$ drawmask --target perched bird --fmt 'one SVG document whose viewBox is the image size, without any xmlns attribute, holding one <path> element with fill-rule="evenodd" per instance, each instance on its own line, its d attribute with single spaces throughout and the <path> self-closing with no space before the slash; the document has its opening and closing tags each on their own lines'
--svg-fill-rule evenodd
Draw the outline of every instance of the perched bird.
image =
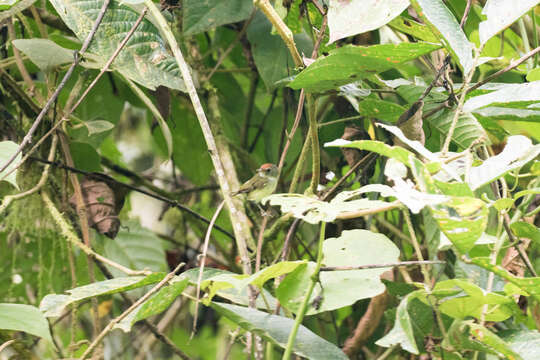
<svg viewBox="0 0 540 360">
<path fill-rule="evenodd" d="M 276 165 L 269 163 L 261 165 L 261 166 L 253 177 L 240 186 L 239 190 L 230 194 L 233 196 L 243 193 L 247 195 L 248 200 L 258 203 L 264 198 L 272 194 L 275 190 L 277 186 L 278 174 L 278 169 Z"/>
</svg>

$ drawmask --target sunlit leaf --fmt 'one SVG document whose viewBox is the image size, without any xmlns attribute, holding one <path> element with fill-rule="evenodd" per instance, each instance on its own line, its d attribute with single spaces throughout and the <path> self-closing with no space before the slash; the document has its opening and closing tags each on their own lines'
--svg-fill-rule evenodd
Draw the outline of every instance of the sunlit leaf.
<svg viewBox="0 0 540 360">
<path fill-rule="evenodd" d="M 0 141 L 0 168 L 4 167 L 7 162 L 13 155 L 17 150 L 19 146 L 15 143 L 11 141 Z M 18 154 L 10 165 L 4 170 L 0 172 L 0 178 L 12 184 L 15 188 L 19 189 L 16 181 L 17 175 L 17 170 L 13 170 L 20 161 L 23 155 Z M 11 174 L 5 175 L 11 172 Z"/>
<path fill-rule="evenodd" d="M 21 331 L 33 335 L 41 337 L 47 340 L 52 344 L 53 342 L 49 328 L 49 324 L 39 309 L 33 306 L 24 304 L 14 304 L 0 303 L 0 329 L 7 330 Z"/>
</svg>

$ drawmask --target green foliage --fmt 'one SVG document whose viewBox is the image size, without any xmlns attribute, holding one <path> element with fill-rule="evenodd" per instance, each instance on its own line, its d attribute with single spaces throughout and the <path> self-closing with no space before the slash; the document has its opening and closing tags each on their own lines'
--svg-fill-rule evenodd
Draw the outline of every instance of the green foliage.
<svg viewBox="0 0 540 360">
<path fill-rule="evenodd" d="M 538 52 L 517 65 L 517 59 L 537 48 L 538 1 L 394 0 L 306 1 L 190 0 L 155 3 L 149 0 L 111 0 L 85 54 L 76 53 L 94 26 L 105 0 L 51 0 L 51 5 L 23 0 L 0 5 L 7 45 L 0 52 L 0 169 L 0 229 L 0 347 L 7 357 L 87 358 L 91 355 L 122 359 L 167 358 L 183 353 L 192 359 L 243 358 L 247 350 L 253 358 L 347 359 L 355 358 L 534 359 L 539 358 L 540 250 L 539 209 L 540 179 L 540 73 Z M 235 196 L 220 215 L 214 212 L 263 163 L 277 163 L 283 160 L 276 192 L 257 205 Z M 84 176 L 102 184 L 83 188 L 81 200 L 78 187 Z M 76 55 L 82 60 L 69 79 L 63 79 Z M 131 30 L 133 34 L 115 59 L 111 56 Z M 97 82 L 93 82 L 109 59 L 112 65 Z M 34 121 L 50 99 L 50 106 L 39 123 Z M 77 108 L 71 109 L 86 89 L 89 93 Z M 145 6 L 149 13 L 134 27 Z M 215 226 L 208 234 L 208 224 L 215 215 Z M 162 279 L 181 263 L 180 271 Z M 22 143 L 22 152 L 7 165 Z M 146 337 L 148 325 L 156 337 Z M 58 99 L 50 98 L 60 88 Z"/>
</svg>

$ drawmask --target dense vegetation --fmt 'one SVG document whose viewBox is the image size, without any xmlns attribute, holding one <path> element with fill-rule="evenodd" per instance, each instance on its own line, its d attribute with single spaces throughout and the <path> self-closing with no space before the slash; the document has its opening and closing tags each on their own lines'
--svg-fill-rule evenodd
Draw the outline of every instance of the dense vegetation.
<svg viewBox="0 0 540 360">
<path fill-rule="evenodd" d="M 540 144 L 539 1 L 457 0 L 220 0 L 84 0 L 13 0 L 0 4 L 0 264 L 0 359 L 66 358 L 149 359 L 167 358 L 198 359 L 276 358 L 340 359 L 540 359 L 540 216 Z M 258 205 L 234 193 L 264 162 L 279 165 L 278 189 Z"/>
</svg>

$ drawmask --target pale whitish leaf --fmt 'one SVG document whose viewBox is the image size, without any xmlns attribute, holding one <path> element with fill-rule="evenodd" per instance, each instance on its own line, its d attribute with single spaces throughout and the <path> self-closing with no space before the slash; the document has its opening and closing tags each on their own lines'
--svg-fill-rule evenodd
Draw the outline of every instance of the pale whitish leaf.
<svg viewBox="0 0 540 360">
<path fill-rule="evenodd" d="M 149 20 L 144 19 L 113 63 L 112 68 L 128 78 L 152 90 L 161 85 L 182 91 L 186 91 L 176 60 L 169 54 L 157 28 Z M 109 6 L 87 52 L 93 54 L 92 58 L 98 61 L 98 66 L 102 66 L 109 59 L 136 21 L 139 15 L 135 10 L 116 1 L 112 1 Z M 103 0 L 50 0 L 61 18 L 75 34 L 79 40 L 84 41 L 91 29 L 103 4 Z"/>
<path fill-rule="evenodd" d="M 507 343 L 512 350 L 517 353 L 525 360 L 536 360 L 540 358 L 540 333 L 536 330 L 504 330 L 497 333 L 505 343 Z"/>
<path fill-rule="evenodd" d="M 320 283 L 315 289 L 310 300 L 310 304 L 317 298 L 322 298 L 317 308 L 310 306 L 307 311 L 308 315 L 329 311 L 348 306 L 361 299 L 373 297 L 383 292 L 385 288 L 379 277 L 390 268 L 378 268 L 374 269 L 334 271 L 324 271 L 319 274 Z M 399 249 L 385 235 L 365 230 L 358 229 L 354 230 L 344 231 L 339 237 L 326 239 L 323 244 L 323 266 L 358 266 L 372 264 L 392 263 L 398 261 L 399 255 Z M 299 267 L 282 281 L 277 291 L 277 295 L 282 305 L 289 310 L 296 313 L 300 307 L 310 282 L 310 278 L 315 268 L 315 263 L 311 262 L 309 264 Z"/>
<path fill-rule="evenodd" d="M 263 204 L 269 202 L 271 206 L 279 205 L 283 213 L 291 212 L 295 218 L 299 218 L 311 224 L 316 224 L 322 221 L 327 222 L 332 222 L 342 213 L 350 212 L 367 209 L 379 208 L 388 204 L 382 201 L 364 199 L 352 200 L 341 198 L 335 198 L 329 202 L 325 202 L 314 198 L 299 194 L 274 194 L 263 199 Z"/>
<path fill-rule="evenodd" d="M 465 34 L 460 27 L 458 22 L 450 10 L 444 4 L 441 0 L 412 0 L 412 3 L 419 14 L 431 27 L 443 37 L 443 41 L 445 46 L 458 61 L 465 73 L 469 73 L 473 66 L 472 49 L 472 45 L 468 40 Z"/>
<path fill-rule="evenodd" d="M 540 2 L 537 0 L 521 0 L 517 1 L 499 0 L 488 0 L 484 6 L 482 13 L 483 15 L 487 16 L 487 19 L 479 24 L 479 33 L 480 43 L 484 44 L 492 37 L 516 21 L 530 9 Z"/>
<path fill-rule="evenodd" d="M 330 33 L 329 43 L 350 36 L 376 29 L 384 25 L 400 14 L 409 4 L 409 0 L 389 0 L 382 2 L 378 0 L 352 0 L 350 1 L 330 1 L 328 12 L 328 25 Z"/>
<path fill-rule="evenodd" d="M 62 47 L 50 40 L 46 39 L 17 39 L 12 41 L 13 45 L 29 57 L 28 58 L 42 70 L 44 71 L 48 71 L 60 65 L 73 62 L 74 58 L 73 51 Z"/>
<path fill-rule="evenodd" d="M 518 168 L 535 159 L 540 153 L 540 145 L 532 145 L 532 141 L 526 137 L 521 135 L 511 136 L 507 139 L 507 144 L 501 153 L 486 160 L 479 166 L 471 168 L 468 183 L 473 191 L 483 185 L 491 182 L 502 176 L 512 170 Z"/>
<path fill-rule="evenodd" d="M 397 309 L 394 326 L 390 332 L 376 342 L 377 346 L 388 347 L 398 344 L 405 350 L 414 354 L 418 354 L 419 351 L 415 341 L 411 319 L 407 309 L 409 301 L 410 301 L 416 297 L 418 292 L 413 292 L 405 297 L 400 303 Z"/>
<path fill-rule="evenodd" d="M 540 110 L 524 109 L 512 108 L 508 108 L 497 106 L 490 106 L 475 110 L 472 112 L 482 119 L 483 118 L 490 120 L 514 120 L 521 121 L 540 122 Z"/>
<path fill-rule="evenodd" d="M 5 330 L 20 331 L 37 336 L 41 337 L 47 340 L 52 344 L 53 343 L 49 328 L 49 324 L 39 309 L 33 306 L 24 304 L 18 304 L 0 303 L 0 329 Z"/>
<path fill-rule="evenodd" d="M 189 282 L 189 278 L 183 278 L 179 276 L 175 276 L 169 281 L 168 285 L 162 288 L 147 300 L 140 305 L 124 318 L 121 322 L 117 323 L 114 327 L 122 330 L 125 332 L 131 331 L 131 327 L 137 322 L 145 319 L 149 317 L 160 313 L 167 309 L 171 304 L 182 292 L 187 286 Z"/>
<path fill-rule="evenodd" d="M 497 239 L 495 236 L 487 234 L 485 232 L 475 241 L 474 245 L 486 245 L 493 244 L 495 243 Z M 452 245 L 452 243 L 445 234 L 441 232 L 440 235 L 440 241 L 437 249 L 440 251 L 444 251 L 450 249 Z"/>
<path fill-rule="evenodd" d="M 157 273 L 147 276 L 141 276 L 121 277 L 108 280 L 102 281 L 79 287 L 65 291 L 70 295 L 58 294 L 49 294 L 44 297 L 40 304 L 40 309 L 46 317 L 56 317 L 61 315 L 66 306 L 75 302 L 101 295 L 111 294 L 126 291 L 144 286 L 150 284 L 158 282 L 164 277 L 165 273 Z"/>
<path fill-rule="evenodd" d="M 253 309 L 234 305 L 214 302 L 211 306 L 219 313 L 237 324 L 244 329 L 257 334 L 285 349 L 289 335 L 294 323 L 293 319 L 270 314 Z M 337 346 L 318 336 L 302 325 L 300 325 L 293 348 L 293 353 L 311 360 L 326 360 L 330 359 L 341 360 L 347 360 L 348 358 Z"/>
<path fill-rule="evenodd" d="M 513 103 L 517 103 L 519 105 L 530 102 L 534 103 L 540 101 L 540 81 L 535 81 L 535 82 L 516 84 L 507 84 L 501 87 L 497 90 L 490 93 L 473 97 L 466 101 L 463 108 L 463 112 L 471 112 L 489 105 L 496 106 L 505 105 L 509 106 Z"/>
<path fill-rule="evenodd" d="M 2 168 L 18 149 L 19 145 L 11 141 L 2 141 L 0 144 L 0 168 Z M 0 179 L 6 181 L 10 183 L 18 189 L 19 189 L 16 180 L 17 174 L 17 170 L 11 172 L 20 161 L 22 157 L 19 153 L 14 160 L 4 171 L 0 172 Z M 7 173 L 12 173 L 4 178 Z"/>
<path fill-rule="evenodd" d="M 114 124 L 110 122 L 103 120 L 96 120 L 92 121 L 87 121 L 83 124 L 87 127 L 88 131 L 88 135 L 92 135 L 104 132 L 114 128 Z"/>
</svg>

